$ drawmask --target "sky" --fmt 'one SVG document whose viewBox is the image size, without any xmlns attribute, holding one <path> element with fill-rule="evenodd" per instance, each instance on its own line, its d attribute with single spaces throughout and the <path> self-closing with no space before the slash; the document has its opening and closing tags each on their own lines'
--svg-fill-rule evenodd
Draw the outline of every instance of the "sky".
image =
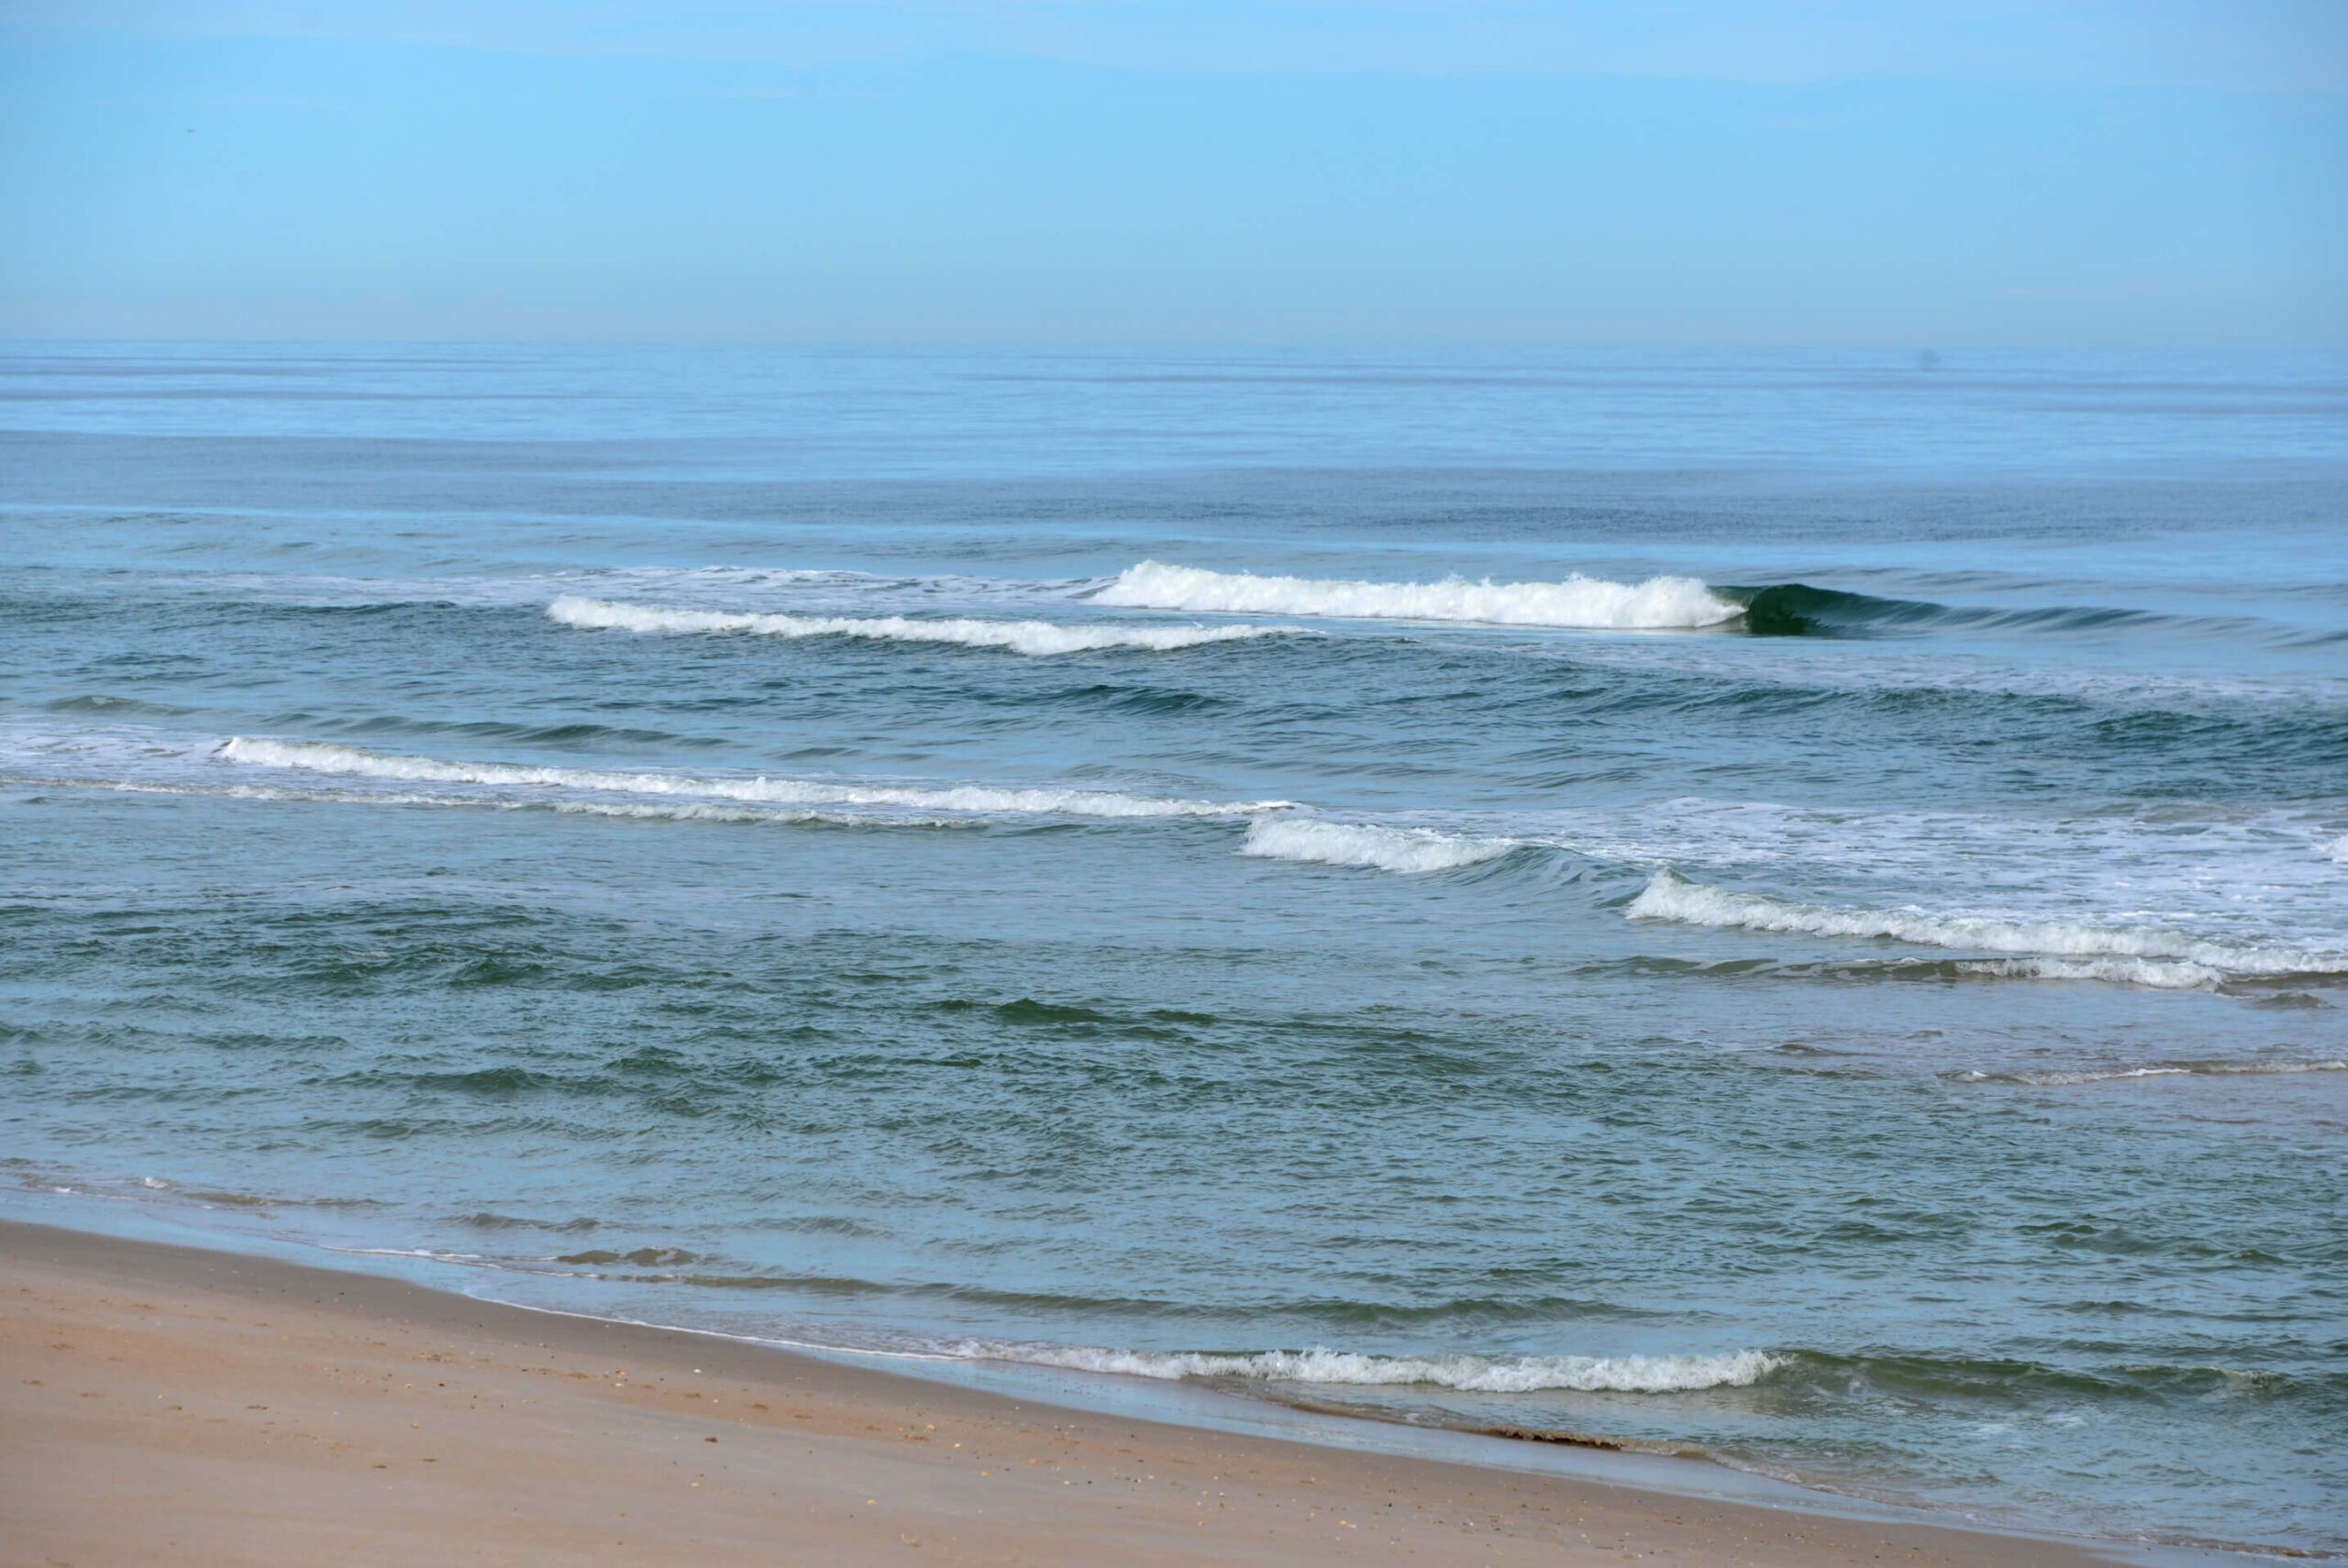
<svg viewBox="0 0 2348 1568">
<path fill-rule="evenodd" d="M 2348 0 L 2147 0 L 1877 4 L 1746 0 L 1616 5 L 1334 0 L 938 0 L 900 4 L 469 0 L 0 0 L 0 336 L 265 338 L 1664 343 L 1941 347 L 2348 348 Z"/>
</svg>

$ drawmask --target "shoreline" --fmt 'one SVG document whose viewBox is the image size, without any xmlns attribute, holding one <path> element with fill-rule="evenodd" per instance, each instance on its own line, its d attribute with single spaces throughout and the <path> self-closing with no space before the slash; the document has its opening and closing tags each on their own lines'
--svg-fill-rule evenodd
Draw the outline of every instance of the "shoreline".
<svg viewBox="0 0 2348 1568">
<path fill-rule="evenodd" d="M 7 1311 L 0 1314 L 0 1526 L 37 1561 L 234 1562 L 332 1557 L 355 1561 L 625 1562 L 689 1550 L 693 1562 L 771 1562 L 781 1560 L 862 1561 L 898 1552 L 969 1562 L 1293 1562 L 1338 1551 L 1346 1561 L 1614 1562 L 1660 1552 L 1694 1563 L 1905 1562 L 1957 1567 L 2237 1561 L 2232 1553 L 2002 1532 L 1860 1511 L 1657 1488 L 1593 1474 L 1623 1454 L 1563 1468 L 1503 1461 L 1504 1438 L 1409 1431 L 1409 1445 L 1320 1441 L 1306 1412 L 1286 1431 L 1055 1402 L 1045 1381 L 929 1376 L 716 1334 L 479 1300 L 387 1275 L 9 1220 L 0 1221 Z"/>
</svg>

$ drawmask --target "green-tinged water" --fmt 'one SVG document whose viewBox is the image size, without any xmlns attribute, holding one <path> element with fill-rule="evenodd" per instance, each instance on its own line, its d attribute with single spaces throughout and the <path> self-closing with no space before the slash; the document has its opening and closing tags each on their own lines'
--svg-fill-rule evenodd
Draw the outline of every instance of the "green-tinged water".
<svg viewBox="0 0 2348 1568">
<path fill-rule="evenodd" d="M 225 1233 L 465 1263 L 487 1295 L 850 1349 L 909 1349 L 1210 1385 L 1420 1422 L 1589 1433 L 1996 1520 L 2127 1537 L 2348 1551 L 2348 365 L 2336 360 L 1827 356 L 197 348 L 17 346 L 0 375 L 0 1132 L 14 1212 L 71 1223 L 127 1206 Z"/>
</svg>

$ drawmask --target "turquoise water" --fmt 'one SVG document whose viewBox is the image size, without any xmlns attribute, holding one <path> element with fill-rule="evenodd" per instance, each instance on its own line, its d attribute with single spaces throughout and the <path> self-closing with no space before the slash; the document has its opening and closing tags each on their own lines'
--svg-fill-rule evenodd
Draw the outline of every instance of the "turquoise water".
<svg viewBox="0 0 2348 1568">
<path fill-rule="evenodd" d="M 1170 1377 L 1403 1420 L 1587 1432 L 1988 1520 L 2163 1540 L 2348 1551 L 2348 360 L 2011 355 L 16 346 L 0 358 L 0 1150 L 24 1206 L 52 1217 L 139 1209 L 221 1231 L 469 1264 L 487 1295 L 814 1342 Z"/>
</svg>

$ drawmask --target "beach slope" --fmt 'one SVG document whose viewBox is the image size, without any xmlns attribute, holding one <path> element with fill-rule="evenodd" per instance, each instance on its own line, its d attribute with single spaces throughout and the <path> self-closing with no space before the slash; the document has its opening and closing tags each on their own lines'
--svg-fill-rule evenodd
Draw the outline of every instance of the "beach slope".
<svg viewBox="0 0 2348 1568">
<path fill-rule="evenodd" d="M 92 1567 L 138 1563 L 1003 1563 L 1593 1562 L 1666 1555 L 1677 1565 L 1867 1562 L 1994 1566 L 2126 1561 L 2135 1554 L 1955 1529 L 1848 1520 L 1559 1478 L 1080 1413 L 737 1342 L 493 1306 L 372 1276 L 28 1225 L 0 1225 L 0 1537 L 7 1562 Z"/>
</svg>

